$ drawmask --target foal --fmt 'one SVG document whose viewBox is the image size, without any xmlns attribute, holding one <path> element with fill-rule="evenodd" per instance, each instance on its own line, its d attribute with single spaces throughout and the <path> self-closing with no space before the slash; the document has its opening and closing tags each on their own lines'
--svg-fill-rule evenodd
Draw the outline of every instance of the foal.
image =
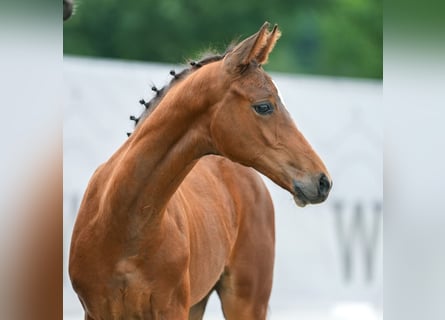
<svg viewBox="0 0 445 320">
<path fill-rule="evenodd" d="M 270 32 L 266 22 L 258 32 L 245 40 L 222 56 L 197 64 L 175 78 L 171 85 L 164 91 L 151 114 L 140 121 L 134 132 L 109 160 L 97 169 L 90 181 L 82 202 L 73 232 L 69 265 L 71 281 L 85 311 L 85 319 L 202 319 L 208 296 L 215 289 L 221 300 L 226 319 L 265 319 L 272 283 L 274 252 L 274 214 L 270 196 L 256 170 L 264 174 L 292 194 L 297 205 L 323 202 L 327 197 L 332 184 L 324 164 L 298 130 L 285 108 L 271 79 L 262 68 L 280 35 L 276 25 Z"/>
</svg>

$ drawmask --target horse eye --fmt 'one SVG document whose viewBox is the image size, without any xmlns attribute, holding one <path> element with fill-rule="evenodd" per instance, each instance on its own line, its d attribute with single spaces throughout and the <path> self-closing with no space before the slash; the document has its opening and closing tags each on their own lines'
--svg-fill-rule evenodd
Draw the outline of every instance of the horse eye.
<svg viewBox="0 0 445 320">
<path fill-rule="evenodd" d="M 253 106 L 254 109 L 258 114 L 263 115 L 271 114 L 273 112 L 273 108 L 271 104 L 266 102 L 264 103 L 262 103 L 254 105 Z"/>
</svg>

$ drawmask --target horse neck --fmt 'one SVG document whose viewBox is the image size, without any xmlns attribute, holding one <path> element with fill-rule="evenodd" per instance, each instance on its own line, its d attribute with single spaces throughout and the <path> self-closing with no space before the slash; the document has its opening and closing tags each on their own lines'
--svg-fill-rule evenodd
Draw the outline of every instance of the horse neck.
<svg viewBox="0 0 445 320">
<path fill-rule="evenodd" d="M 172 87 L 151 115 L 141 124 L 124 145 L 109 161 L 109 165 L 113 168 L 107 184 L 106 197 L 105 201 L 113 218 L 122 217 L 120 224 L 131 223 L 130 229 L 132 233 L 137 234 L 137 230 L 142 231 L 148 223 L 152 225 L 159 223 L 163 216 L 167 203 L 199 158 L 207 154 L 214 153 L 210 137 L 211 106 L 221 89 L 216 78 L 217 66 L 207 65 L 207 70 L 197 71 Z"/>
</svg>

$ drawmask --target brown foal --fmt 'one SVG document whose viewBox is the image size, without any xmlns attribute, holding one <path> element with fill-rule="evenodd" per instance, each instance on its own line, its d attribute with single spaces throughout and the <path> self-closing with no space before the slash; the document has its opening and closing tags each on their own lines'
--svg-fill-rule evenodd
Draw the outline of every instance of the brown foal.
<svg viewBox="0 0 445 320">
<path fill-rule="evenodd" d="M 202 319 L 208 297 L 213 290 L 218 292 L 226 319 L 265 319 L 272 283 L 274 256 L 274 212 L 270 196 L 256 169 L 292 194 L 297 205 L 322 202 L 327 198 L 332 182 L 324 164 L 297 128 L 285 108 L 271 79 L 262 68 L 280 35 L 277 25 L 270 31 L 266 22 L 259 31 L 222 55 L 199 63 L 192 63 L 192 67 L 175 78 L 159 99 L 155 108 L 139 122 L 134 132 L 109 160 L 98 168 L 90 180 L 79 211 L 72 237 L 69 265 L 71 281 L 85 311 L 85 319 Z"/>
</svg>

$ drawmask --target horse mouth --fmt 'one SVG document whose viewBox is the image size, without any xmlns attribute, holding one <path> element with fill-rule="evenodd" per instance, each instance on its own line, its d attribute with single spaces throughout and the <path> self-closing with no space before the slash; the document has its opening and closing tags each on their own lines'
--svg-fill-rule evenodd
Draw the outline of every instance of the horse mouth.
<svg viewBox="0 0 445 320">
<path fill-rule="evenodd" d="M 293 194 L 294 201 L 298 207 L 304 207 L 310 202 L 308 198 L 304 195 L 303 191 L 299 187 L 295 185 L 294 188 L 294 196 Z"/>
<path fill-rule="evenodd" d="M 325 201 L 327 197 L 332 186 L 332 181 L 328 184 L 323 181 L 318 188 L 314 188 L 314 186 L 310 184 L 309 185 L 302 182 L 294 180 L 293 185 L 293 194 L 295 203 L 300 207 L 304 207 L 308 204 L 317 204 Z"/>
</svg>

